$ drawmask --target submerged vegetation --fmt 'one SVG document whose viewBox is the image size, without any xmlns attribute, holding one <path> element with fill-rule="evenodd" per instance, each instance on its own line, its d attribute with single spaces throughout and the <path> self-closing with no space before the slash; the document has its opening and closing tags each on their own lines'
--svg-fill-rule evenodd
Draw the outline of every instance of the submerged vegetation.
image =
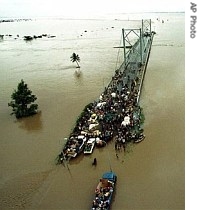
<svg viewBox="0 0 200 210">
<path fill-rule="evenodd" d="M 15 114 L 16 118 L 28 117 L 37 113 L 38 105 L 34 103 L 37 99 L 38 98 L 34 95 L 33 95 L 31 90 L 29 89 L 27 84 L 22 80 L 21 81 L 18 85 L 17 90 L 14 90 L 14 91 L 11 96 L 12 100 L 7 105 L 12 107 L 12 111 L 11 115 L 14 114 Z"/>
<path fill-rule="evenodd" d="M 80 63 L 80 58 L 78 54 L 74 53 L 73 53 L 70 58 L 72 62 L 76 62 L 77 64 L 77 68 L 80 68 L 79 61 Z"/>
</svg>

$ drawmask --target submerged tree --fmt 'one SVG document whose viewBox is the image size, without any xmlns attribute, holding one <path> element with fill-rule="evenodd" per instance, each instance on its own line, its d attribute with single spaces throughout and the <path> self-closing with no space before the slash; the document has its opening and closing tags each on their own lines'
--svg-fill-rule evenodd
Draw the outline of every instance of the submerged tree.
<svg viewBox="0 0 200 210">
<path fill-rule="evenodd" d="M 70 57 L 72 62 L 76 62 L 78 66 L 76 67 L 79 68 L 80 68 L 79 61 L 80 63 L 80 58 L 78 54 L 74 53 L 73 53 L 71 57 Z"/>
<path fill-rule="evenodd" d="M 8 106 L 11 106 L 13 111 L 10 115 L 15 114 L 16 118 L 20 118 L 29 116 L 33 115 L 37 113 L 38 105 L 33 103 L 38 98 L 34 95 L 33 95 L 31 90 L 29 90 L 28 86 L 22 79 L 21 81 L 18 85 L 18 87 L 16 91 L 15 89 L 11 96 L 12 99 L 10 103 L 8 103 Z"/>
</svg>

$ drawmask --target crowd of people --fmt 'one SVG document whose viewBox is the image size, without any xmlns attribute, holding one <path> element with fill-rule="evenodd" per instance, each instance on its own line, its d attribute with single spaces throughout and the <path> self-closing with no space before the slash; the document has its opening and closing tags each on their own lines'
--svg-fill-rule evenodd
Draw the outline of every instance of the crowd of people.
<svg viewBox="0 0 200 210">
<path fill-rule="evenodd" d="M 92 206 L 92 210 L 100 210 L 100 209 L 104 210 L 109 209 L 110 203 L 111 198 L 114 190 L 114 183 L 106 179 L 100 179 L 100 181 L 95 191 L 95 199 L 93 201 Z"/>
<path fill-rule="evenodd" d="M 109 85 L 105 89 L 98 99 L 91 103 L 86 106 L 81 114 L 78 119 L 72 132 L 69 136 L 77 136 L 81 134 L 84 134 L 86 138 L 93 137 L 99 137 L 103 141 L 107 142 L 115 137 L 115 149 L 118 149 L 122 147 L 122 145 L 125 150 L 125 144 L 130 141 L 138 142 L 144 139 L 143 129 L 141 128 L 143 117 L 141 108 L 138 104 L 138 95 L 140 94 L 139 85 L 141 81 L 140 74 L 141 76 L 141 67 L 138 69 L 132 69 L 127 67 L 123 72 L 116 70 L 114 75 Z M 67 147 L 69 145 L 68 141 L 63 150 L 61 155 L 66 155 Z"/>
</svg>

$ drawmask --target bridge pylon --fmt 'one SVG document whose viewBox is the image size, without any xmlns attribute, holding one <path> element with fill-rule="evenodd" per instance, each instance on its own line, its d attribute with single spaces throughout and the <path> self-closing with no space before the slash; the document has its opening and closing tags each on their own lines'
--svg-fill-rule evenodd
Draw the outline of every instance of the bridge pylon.
<svg viewBox="0 0 200 210">
<path fill-rule="evenodd" d="M 147 44 L 145 41 L 145 36 L 151 36 L 151 20 L 142 20 L 142 23 L 141 28 L 129 29 L 122 29 L 123 48 L 124 52 L 124 63 L 126 67 L 129 63 L 130 62 L 140 62 L 142 66 L 144 64 L 144 60 L 143 55 L 146 50 Z"/>
</svg>

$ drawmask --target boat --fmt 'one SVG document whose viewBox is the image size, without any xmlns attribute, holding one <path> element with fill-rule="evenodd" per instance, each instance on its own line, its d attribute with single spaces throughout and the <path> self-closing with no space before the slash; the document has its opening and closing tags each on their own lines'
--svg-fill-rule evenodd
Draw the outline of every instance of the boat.
<svg viewBox="0 0 200 210">
<path fill-rule="evenodd" d="M 145 138 L 145 136 L 142 132 L 138 137 L 138 138 L 134 140 L 134 143 L 138 143 L 144 140 Z"/>
<path fill-rule="evenodd" d="M 106 146 L 107 143 L 99 138 L 98 136 L 96 139 L 96 146 L 98 147 L 102 147 Z"/>
<path fill-rule="evenodd" d="M 111 205 L 112 200 L 114 191 L 115 191 L 115 187 L 117 179 L 117 175 L 113 172 L 111 171 L 109 172 L 105 172 L 102 176 L 102 177 L 99 182 L 95 190 L 95 198 L 93 199 L 92 206 L 91 210 L 109 210 Z"/>
<path fill-rule="evenodd" d="M 77 135 L 77 136 L 75 135 L 71 136 L 67 142 L 63 151 L 65 158 L 66 159 L 70 158 L 68 157 L 74 158 L 84 150 L 84 147 L 87 140 L 87 137 L 86 136 L 81 134 L 82 135 Z"/>
<path fill-rule="evenodd" d="M 95 145 L 96 139 L 97 138 L 89 138 L 85 145 L 84 150 L 84 154 L 91 154 L 93 151 Z"/>
<path fill-rule="evenodd" d="M 134 134 L 131 136 L 131 140 L 132 139 L 134 143 L 138 143 L 144 140 L 145 139 L 145 135 L 142 133 L 138 134 Z"/>
</svg>

